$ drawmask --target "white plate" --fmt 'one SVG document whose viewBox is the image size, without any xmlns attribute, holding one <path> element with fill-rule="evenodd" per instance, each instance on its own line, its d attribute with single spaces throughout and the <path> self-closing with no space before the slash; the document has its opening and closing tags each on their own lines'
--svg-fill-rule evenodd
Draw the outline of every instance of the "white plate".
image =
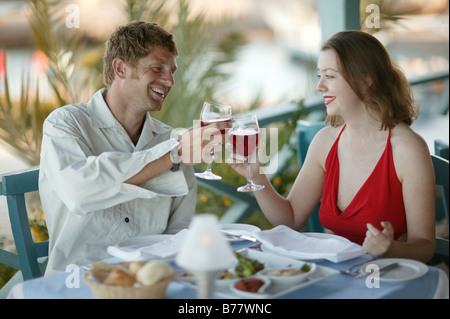
<svg viewBox="0 0 450 319">
<path fill-rule="evenodd" d="M 295 257 L 290 253 L 281 249 L 278 249 L 270 247 L 262 243 L 261 248 L 263 251 L 267 251 L 275 254 L 280 255 L 287 257 L 310 261 L 311 260 L 317 260 L 317 261 L 325 259 L 325 257 L 320 255 L 319 253 L 314 257 L 309 253 L 303 255 L 299 252 L 295 252 Z M 328 239 L 333 239 L 348 243 L 350 241 L 344 237 L 326 233 L 304 232 L 303 235 L 308 236 L 315 238 Z M 365 253 L 362 249 L 358 251 L 357 250 L 354 254 L 350 254 L 341 260 L 342 261 L 354 258 L 359 256 Z"/>
<path fill-rule="evenodd" d="M 256 231 L 260 231 L 260 228 L 254 225 L 246 224 L 233 223 L 229 224 L 220 224 L 220 229 L 221 229 L 228 232 L 229 233 L 237 235 L 252 236 L 252 232 Z M 232 242 L 241 241 L 245 239 L 233 238 L 227 238 L 228 241 Z"/>
<path fill-rule="evenodd" d="M 372 272 L 370 265 L 377 265 L 380 269 L 383 267 L 393 263 L 397 263 L 400 265 L 396 268 L 381 274 L 379 278 L 381 281 L 390 282 L 398 282 L 410 280 L 418 278 L 424 276 L 428 271 L 428 266 L 418 261 L 408 259 L 394 258 L 387 258 L 373 261 L 364 265 L 364 269 L 360 269 L 363 271 L 369 270 L 369 272 Z"/>
<path fill-rule="evenodd" d="M 298 283 L 292 283 L 291 285 L 283 284 L 277 284 L 273 282 L 266 289 L 267 294 L 252 294 L 245 297 L 249 298 L 278 298 L 291 292 L 308 286 L 314 283 L 325 279 L 340 272 L 330 268 L 317 265 L 316 270 L 304 282 Z M 266 268 L 296 267 L 301 267 L 305 262 L 265 252 L 249 249 L 238 251 L 250 258 L 255 259 L 264 264 Z M 229 285 L 216 285 L 214 292 L 218 295 L 225 298 L 243 298 L 244 296 L 232 290 Z M 179 282 L 196 289 L 195 283 L 187 281 L 178 278 Z M 260 277 L 257 273 L 256 277 Z"/>
<path fill-rule="evenodd" d="M 178 272 L 178 280 L 183 282 L 187 282 L 193 285 L 197 284 L 196 283 L 196 280 L 193 274 L 187 274 L 187 272 L 183 270 L 182 270 Z M 236 277 L 238 278 L 222 279 L 215 279 L 214 282 L 215 286 L 220 287 L 228 286 L 241 279 L 242 278 Z"/>
<path fill-rule="evenodd" d="M 279 267 L 270 269 L 266 269 L 260 272 L 259 275 L 266 278 L 270 279 L 273 283 L 285 285 L 290 285 L 304 282 L 309 277 L 314 273 L 317 267 L 316 263 L 303 263 L 308 265 L 310 269 L 306 272 L 300 274 L 294 275 L 287 275 L 283 276 L 277 275 L 272 275 L 268 272 L 284 269 L 299 269 L 303 267 L 303 265 L 299 267 L 297 266 L 295 267 L 291 265 L 287 267 Z"/>
</svg>

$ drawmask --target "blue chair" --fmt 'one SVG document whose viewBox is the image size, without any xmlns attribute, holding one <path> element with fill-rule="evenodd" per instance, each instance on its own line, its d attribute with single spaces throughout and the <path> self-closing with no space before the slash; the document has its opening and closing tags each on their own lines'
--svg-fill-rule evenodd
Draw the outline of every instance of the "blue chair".
<svg viewBox="0 0 450 319">
<path fill-rule="evenodd" d="M 302 120 L 297 121 L 296 129 L 298 144 L 297 153 L 300 165 L 303 164 L 310 144 L 315 135 L 323 128 L 325 127 L 324 121 L 317 122 L 313 122 Z"/>
<path fill-rule="evenodd" d="M 449 144 L 441 140 L 435 140 L 434 143 L 434 154 L 445 159 L 449 160 Z M 436 220 L 437 222 L 441 222 L 445 217 L 445 207 L 442 198 L 442 196 L 437 196 L 436 199 Z M 437 192 L 442 194 L 443 192 L 442 187 L 438 186 L 437 187 Z M 448 220 L 447 218 L 447 222 L 448 224 Z"/>
<path fill-rule="evenodd" d="M 435 155 L 431 155 L 435 173 L 436 186 L 441 187 L 442 193 L 442 197 L 443 209 L 447 223 L 447 231 L 449 226 L 449 213 L 448 209 L 449 197 L 449 161 L 441 157 Z M 444 238 L 436 237 L 436 250 L 430 264 L 434 265 L 444 261 L 448 266 L 449 262 L 449 240 Z"/>
<path fill-rule="evenodd" d="M 436 140 L 434 141 L 435 155 L 436 155 L 445 159 L 449 160 L 449 144 L 441 140 Z"/>
<path fill-rule="evenodd" d="M 309 146 L 312 140 L 319 130 L 325 127 L 324 121 L 317 122 L 313 122 L 302 120 L 298 120 L 296 126 L 297 142 L 297 154 L 300 166 L 304 163 Z M 323 232 L 324 229 L 320 222 L 318 212 L 319 214 L 320 202 L 312 214 L 308 222 L 308 230 L 311 232 Z"/>
<path fill-rule="evenodd" d="M 33 167 L 33 168 L 5 174 L 1 176 L 0 195 L 6 196 L 12 231 L 17 252 L 17 255 L 4 250 L 0 250 L 0 263 L 5 264 L 21 271 L 24 280 L 26 280 L 42 276 L 45 270 L 46 262 L 40 263 L 37 258 L 48 256 L 49 245 L 49 241 L 35 243 L 32 238 L 25 201 L 25 193 L 33 192 L 38 190 L 39 167 Z"/>
</svg>

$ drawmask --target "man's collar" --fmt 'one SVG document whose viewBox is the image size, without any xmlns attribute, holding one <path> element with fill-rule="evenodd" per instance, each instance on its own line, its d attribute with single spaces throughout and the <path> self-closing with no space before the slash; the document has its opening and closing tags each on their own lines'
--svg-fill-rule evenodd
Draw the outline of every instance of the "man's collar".
<svg viewBox="0 0 450 319">
<path fill-rule="evenodd" d="M 92 97 L 88 103 L 88 108 L 91 117 L 92 125 L 99 128 L 111 128 L 121 124 L 118 121 L 114 116 L 105 101 L 104 96 L 106 89 L 104 88 L 97 91 Z M 161 127 L 157 127 L 149 113 L 147 112 L 144 125 L 150 130 L 155 133 L 160 134 L 166 130 Z"/>
</svg>

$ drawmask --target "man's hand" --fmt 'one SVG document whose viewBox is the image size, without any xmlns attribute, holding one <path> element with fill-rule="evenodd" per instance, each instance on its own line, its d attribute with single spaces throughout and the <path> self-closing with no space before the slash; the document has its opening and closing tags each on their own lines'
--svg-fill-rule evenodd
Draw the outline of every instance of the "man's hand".
<svg viewBox="0 0 450 319">
<path fill-rule="evenodd" d="M 230 122 L 218 122 L 203 127 L 197 126 L 192 128 L 181 135 L 180 139 L 179 151 L 181 163 L 185 165 L 193 165 L 211 161 L 211 152 L 214 152 L 214 156 L 216 156 L 221 152 L 224 141 L 224 137 L 220 131 L 225 130 L 231 127 Z"/>
</svg>

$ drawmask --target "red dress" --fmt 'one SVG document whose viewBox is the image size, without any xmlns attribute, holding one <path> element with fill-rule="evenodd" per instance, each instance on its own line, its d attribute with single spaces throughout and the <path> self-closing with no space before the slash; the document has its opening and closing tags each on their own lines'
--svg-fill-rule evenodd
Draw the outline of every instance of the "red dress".
<svg viewBox="0 0 450 319">
<path fill-rule="evenodd" d="M 337 201 L 339 182 L 339 170 L 338 143 L 345 126 L 344 127 L 332 147 L 327 157 L 325 166 L 326 170 L 322 200 L 319 212 L 319 216 L 322 226 L 334 232 L 334 234 L 342 236 L 358 244 L 362 245 L 367 229 L 366 223 L 370 223 L 381 231 L 384 228 L 379 223 L 383 221 L 389 221 L 392 225 L 394 229 L 394 239 L 396 239 L 406 232 L 406 218 L 402 192 L 402 185 L 397 176 L 394 166 L 391 143 L 390 145 L 391 129 L 389 132 L 386 147 L 382 155 L 373 171 L 366 181 L 356 194 L 346 209 L 342 213 L 337 206 Z"/>
</svg>

